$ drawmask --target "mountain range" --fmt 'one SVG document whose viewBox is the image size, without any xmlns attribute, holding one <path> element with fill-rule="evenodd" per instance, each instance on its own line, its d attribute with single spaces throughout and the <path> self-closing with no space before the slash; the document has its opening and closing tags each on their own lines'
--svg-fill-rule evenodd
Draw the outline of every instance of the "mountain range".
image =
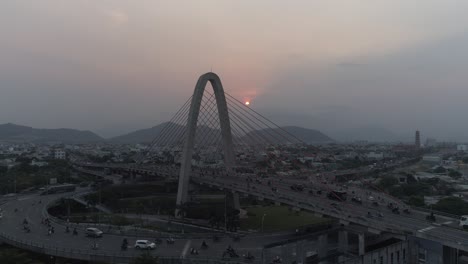
<svg viewBox="0 0 468 264">
<path fill-rule="evenodd" d="M 0 125 L 0 141 L 9 142 L 23 142 L 42 143 L 51 142 L 74 143 L 93 143 L 98 142 L 121 143 L 131 144 L 140 143 L 149 143 L 159 135 L 164 130 L 164 135 L 169 135 L 168 138 L 160 138 L 159 140 L 171 141 L 180 140 L 185 128 L 181 125 L 173 123 L 166 122 L 150 128 L 139 130 L 109 139 L 105 139 L 90 131 L 84 131 L 73 129 L 40 129 L 8 123 Z M 279 128 L 272 128 L 249 132 L 241 137 L 234 138 L 235 141 L 246 141 L 246 138 L 253 138 L 253 133 L 256 136 L 265 136 L 268 134 L 278 134 L 286 132 L 298 138 L 302 141 L 310 144 L 334 142 L 334 140 L 317 130 L 304 128 L 295 126 L 286 126 Z M 204 135 L 211 134 L 211 144 L 215 140 L 220 140 L 220 131 L 206 126 L 202 126 L 197 129 L 196 143 L 202 143 L 208 140 Z M 276 140 L 281 142 L 281 139 Z"/>
<path fill-rule="evenodd" d="M 238 140 L 245 143 L 247 138 L 256 138 L 260 137 L 264 138 L 268 138 L 268 135 L 274 135 L 285 134 L 284 131 L 296 137 L 306 143 L 312 144 L 333 142 L 334 140 L 319 131 L 295 126 L 286 126 L 279 128 L 272 128 L 254 131 L 248 133 L 242 137 L 234 138 L 234 141 Z M 164 130 L 165 130 L 164 134 L 170 134 L 179 131 L 179 133 L 174 135 L 170 135 L 165 139 L 160 137 L 158 140 L 172 141 L 180 139 L 180 137 L 184 131 L 184 127 L 178 124 L 170 123 L 163 123 L 151 128 L 139 130 L 120 136 L 109 139 L 110 142 L 121 143 L 146 143 L 150 142 L 154 139 Z M 195 141 L 199 143 L 204 142 L 209 139 L 203 137 L 203 135 L 211 135 L 212 139 L 210 143 L 213 143 L 213 140 L 220 140 L 220 131 L 206 126 L 202 126 L 197 128 L 196 140 Z M 277 135 L 276 139 L 277 143 L 284 143 L 277 141 L 282 141 L 281 137 Z"/>
<path fill-rule="evenodd" d="M 40 129 L 8 123 L 6 124 L 0 124 L 0 141 L 15 142 L 26 142 L 39 143 L 54 142 L 73 143 L 77 143 L 98 142 L 104 139 L 91 131 L 84 131 L 73 129 L 67 129 L 63 128 L 59 129 Z"/>
</svg>

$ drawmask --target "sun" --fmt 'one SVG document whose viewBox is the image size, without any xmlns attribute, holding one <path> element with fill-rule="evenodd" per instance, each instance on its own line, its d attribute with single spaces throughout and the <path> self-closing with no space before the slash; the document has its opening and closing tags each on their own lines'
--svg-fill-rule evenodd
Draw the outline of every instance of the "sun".
<svg viewBox="0 0 468 264">
<path fill-rule="evenodd" d="M 250 104 L 250 101 L 246 101 L 245 104 L 247 106 L 251 105 Z"/>
</svg>

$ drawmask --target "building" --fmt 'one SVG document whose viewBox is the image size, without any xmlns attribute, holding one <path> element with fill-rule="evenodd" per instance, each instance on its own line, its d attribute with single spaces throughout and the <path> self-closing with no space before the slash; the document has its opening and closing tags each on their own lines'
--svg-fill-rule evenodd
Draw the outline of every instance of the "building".
<svg viewBox="0 0 468 264">
<path fill-rule="evenodd" d="M 48 162 L 42 161 L 35 158 L 34 157 L 31 161 L 30 165 L 33 166 L 40 167 L 47 166 L 48 164 Z"/>
<path fill-rule="evenodd" d="M 416 148 L 420 149 L 419 148 L 421 147 L 420 134 L 419 130 L 416 130 L 415 135 L 415 144 Z"/>
<path fill-rule="evenodd" d="M 374 160 L 380 160 L 384 158 L 384 153 L 382 152 L 376 152 L 372 151 L 368 153 L 367 153 L 366 157 L 369 159 Z"/>
<path fill-rule="evenodd" d="M 437 140 L 433 138 L 427 138 L 426 140 L 425 147 L 433 147 L 437 146 Z"/>
<path fill-rule="evenodd" d="M 434 154 L 423 155 L 422 161 L 426 163 L 436 165 L 441 163 L 442 161 L 442 157 L 438 155 Z"/>
<path fill-rule="evenodd" d="M 457 145 L 457 151 L 466 152 L 468 152 L 468 146 L 463 144 L 464 145 Z"/>
<path fill-rule="evenodd" d="M 54 159 L 63 160 L 67 159 L 66 158 L 66 152 L 64 150 L 60 149 L 56 149 L 54 152 Z"/>
</svg>

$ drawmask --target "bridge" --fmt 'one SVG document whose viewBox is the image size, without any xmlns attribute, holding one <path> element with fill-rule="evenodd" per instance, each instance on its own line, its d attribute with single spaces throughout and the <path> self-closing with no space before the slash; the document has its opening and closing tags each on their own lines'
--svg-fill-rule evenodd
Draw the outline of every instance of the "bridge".
<svg viewBox="0 0 468 264">
<path fill-rule="evenodd" d="M 377 190 L 364 188 L 360 186 L 343 186 L 332 180 L 335 176 L 369 172 L 369 170 L 306 175 L 306 179 L 290 177 L 276 177 L 267 171 L 261 180 L 248 173 L 255 163 L 255 155 L 262 154 L 268 149 L 277 154 L 262 161 L 281 163 L 282 154 L 294 155 L 291 149 L 304 148 L 306 144 L 271 121 L 225 92 L 218 76 L 213 73 L 206 73 L 199 78 L 193 95 L 181 108 L 141 155 L 131 164 L 98 164 L 77 158 L 72 160 L 73 168 L 82 173 L 109 178 L 108 171 L 123 178 L 133 178 L 143 175 L 178 180 L 177 207 L 176 216 L 183 216 L 179 209 L 189 202 L 189 184 L 203 185 L 226 191 L 235 208 L 239 208 L 239 196 L 250 196 L 288 206 L 297 211 L 302 210 L 312 212 L 317 215 L 338 219 L 342 227 L 363 227 L 367 233 L 379 235 L 391 235 L 404 240 L 411 236 L 439 242 L 450 249 L 468 251 L 468 234 L 457 226 L 458 220 L 454 215 L 436 214 L 436 222 L 426 221 L 427 211 L 409 207 L 397 199 Z M 94 250 L 77 250 L 80 246 L 90 243 L 89 239 L 61 233 L 58 237 L 45 237 L 46 228 L 36 221 L 45 217 L 52 218 L 47 212 L 47 206 L 68 195 L 63 194 L 44 197 L 33 195 L 9 201 L 3 207 L 7 214 L 1 226 L 11 226 L 8 230 L 2 229 L 0 235 L 3 242 L 57 256 L 91 260 L 100 260 L 115 263 L 126 263 L 138 253 L 118 251 L 119 244 L 128 234 L 111 233 L 100 240 L 101 248 Z M 227 241 L 217 244 L 199 256 L 188 256 L 187 249 L 192 245 L 199 245 L 204 238 L 193 238 L 181 237 L 175 246 L 166 245 L 156 252 L 163 259 L 171 260 L 215 262 L 220 260 L 223 250 L 234 241 Z M 258 249 L 268 243 L 289 239 L 287 234 L 273 236 L 251 235 L 242 245 L 244 252 L 254 252 L 257 261 L 265 262 L 263 251 Z M 350 199 L 344 200 L 337 196 L 332 202 L 328 194 L 341 188 L 363 199 L 359 203 Z M 31 222 L 37 232 L 23 233 L 18 222 L 24 217 Z M 365 234 L 359 233 L 359 255 L 365 255 Z M 400 208 L 400 213 L 396 213 L 386 207 L 389 203 Z M 62 231 L 67 224 L 57 220 L 54 224 Z M 389 167 L 399 167 L 408 160 L 393 162 Z M 163 234 L 145 233 L 143 237 L 152 238 Z M 213 92 L 204 89 L 208 82 L 212 84 Z M 298 184 L 305 186 L 301 191 L 291 187 Z M 13 208 L 21 208 L 16 214 Z M 207 256 L 219 256 L 212 259 Z M 37 206 L 40 199 L 42 206 Z"/>
</svg>

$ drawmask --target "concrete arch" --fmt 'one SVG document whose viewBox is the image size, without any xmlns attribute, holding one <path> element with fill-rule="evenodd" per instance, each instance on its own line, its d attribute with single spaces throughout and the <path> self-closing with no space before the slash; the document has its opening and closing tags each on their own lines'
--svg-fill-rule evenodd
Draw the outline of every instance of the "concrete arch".
<svg viewBox="0 0 468 264">
<path fill-rule="evenodd" d="M 182 155 L 181 166 L 179 177 L 177 200 L 177 205 L 180 206 L 187 202 L 189 185 L 191 170 L 191 163 L 195 140 L 198 118 L 201 104 L 206 85 L 209 81 L 213 88 L 215 96 L 220 123 L 224 155 L 224 160 L 227 171 L 230 172 L 235 163 L 234 156 L 232 137 L 230 122 L 227 104 L 222 84 L 219 76 L 214 73 L 210 72 L 200 76 L 195 87 L 193 96 L 191 102 L 188 118 L 185 137 L 185 142 Z M 176 209 L 176 216 L 178 215 Z"/>
</svg>

